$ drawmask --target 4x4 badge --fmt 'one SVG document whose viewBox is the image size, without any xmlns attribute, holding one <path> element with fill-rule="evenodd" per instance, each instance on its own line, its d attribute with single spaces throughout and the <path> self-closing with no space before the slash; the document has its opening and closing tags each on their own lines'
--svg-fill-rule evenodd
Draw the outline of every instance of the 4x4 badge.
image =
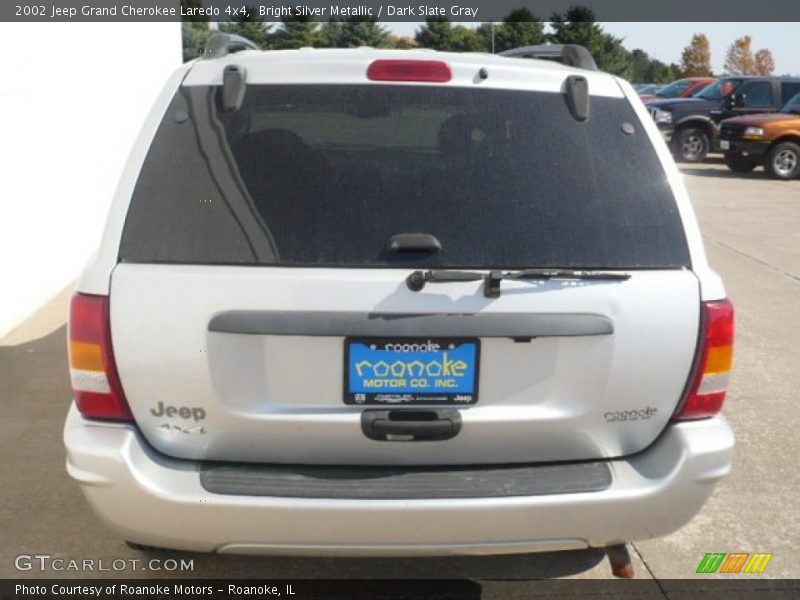
<svg viewBox="0 0 800 600">
<path fill-rule="evenodd" d="M 628 421 L 649 420 L 657 414 L 658 410 L 659 409 L 648 406 L 646 408 L 635 410 L 609 411 L 604 413 L 605 422 L 621 422 Z"/>
<path fill-rule="evenodd" d="M 205 434 L 206 432 L 203 426 L 188 426 L 190 427 L 165 423 L 158 427 L 169 431 L 178 431 L 185 434 Z"/>
</svg>

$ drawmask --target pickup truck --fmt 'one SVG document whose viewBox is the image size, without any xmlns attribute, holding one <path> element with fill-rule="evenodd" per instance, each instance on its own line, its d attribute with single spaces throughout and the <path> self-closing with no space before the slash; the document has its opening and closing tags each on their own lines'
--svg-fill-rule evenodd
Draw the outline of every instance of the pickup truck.
<svg viewBox="0 0 800 600">
<path fill-rule="evenodd" d="M 709 152 L 719 151 L 719 123 L 728 118 L 777 112 L 790 98 L 800 92 L 800 78 L 776 77 L 731 76 L 722 78 L 693 97 L 654 101 L 647 104 L 647 108 L 677 160 L 688 162 L 702 162 Z"/>
<path fill-rule="evenodd" d="M 794 96 L 778 113 L 728 119 L 721 124 L 720 146 L 725 155 L 725 162 L 732 171 L 743 173 L 750 172 L 761 164 L 773 178 L 788 180 L 800 177 L 800 93 Z"/>
</svg>

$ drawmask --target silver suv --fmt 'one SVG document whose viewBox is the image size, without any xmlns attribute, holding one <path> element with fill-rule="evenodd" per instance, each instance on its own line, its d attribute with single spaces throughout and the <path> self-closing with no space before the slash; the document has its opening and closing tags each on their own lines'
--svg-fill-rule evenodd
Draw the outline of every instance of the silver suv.
<svg viewBox="0 0 800 600">
<path fill-rule="evenodd" d="M 689 522 L 730 467 L 734 436 L 720 413 L 732 359 L 733 311 L 719 278 L 709 268 L 687 191 L 665 144 L 630 84 L 595 69 L 584 53 L 565 47 L 558 61 L 488 55 L 366 49 L 259 52 L 218 41 L 208 56 L 184 66 L 170 80 L 142 130 L 115 196 L 100 248 L 82 275 L 71 309 L 69 340 L 74 401 L 65 426 L 68 469 L 100 516 L 126 541 L 149 546 L 227 553 L 406 555 L 522 552 L 607 546 L 667 534 Z"/>
</svg>

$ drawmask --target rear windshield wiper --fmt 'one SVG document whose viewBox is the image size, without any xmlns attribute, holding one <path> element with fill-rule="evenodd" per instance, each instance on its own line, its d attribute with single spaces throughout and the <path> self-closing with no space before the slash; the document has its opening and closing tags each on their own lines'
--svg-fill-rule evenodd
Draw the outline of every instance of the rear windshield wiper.
<svg viewBox="0 0 800 600">
<path fill-rule="evenodd" d="M 535 280 L 539 281 L 564 280 L 624 281 L 630 279 L 630 274 L 626 273 L 563 269 L 544 269 L 538 268 L 504 272 L 496 270 L 485 273 L 471 271 L 441 270 L 414 271 L 406 279 L 407 287 L 411 290 L 417 292 L 423 289 L 426 283 L 436 283 L 478 281 L 485 280 L 484 291 L 484 296 L 492 298 L 500 296 L 500 284 L 502 280 Z"/>
</svg>

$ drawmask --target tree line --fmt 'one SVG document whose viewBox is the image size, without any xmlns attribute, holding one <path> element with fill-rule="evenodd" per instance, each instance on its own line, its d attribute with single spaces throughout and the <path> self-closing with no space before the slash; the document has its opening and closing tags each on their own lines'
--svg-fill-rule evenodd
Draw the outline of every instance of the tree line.
<svg viewBox="0 0 800 600">
<path fill-rule="evenodd" d="M 770 75 L 774 73 L 775 67 L 774 59 L 770 50 L 765 48 L 753 51 L 751 36 L 744 36 L 733 41 L 727 51 L 724 69 L 727 74 L 736 75 Z M 681 73 L 686 77 L 707 77 L 713 75 L 709 40 L 704 34 L 695 34 L 692 38 L 690 44 L 683 49 L 681 61 Z"/>
<path fill-rule="evenodd" d="M 447 51 L 499 53 L 516 47 L 548 43 L 584 45 L 592 53 L 600 69 L 636 82 L 668 83 L 683 76 L 705 76 L 711 74 L 710 51 L 707 36 L 697 33 L 683 52 L 681 64 L 666 64 L 650 56 L 642 49 L 626 50 L 623 40 L 604 31 L 589 8 L 575 5 L 562 13 L 551 14 L 548 32 L 545 23 L 528 9 L 513 10 L 501 23 L 483 23 L 474 28 L 452 23 L 445 19 L 429 19 L 419 26 L 414 36 L 396 36 L 378 21 L 359 18 L 318 23 L 307 18 L 292 17 L 278 24 L 261 21 L 253 9 L 233 22 L 218 23 L 218 31 L 241 35 L 251 40 L 261 49 L 288 49 L 304 47 L 341 48 L 364 46 L 405 49 L 419 47 Z M 732 46 L 725 67 L 728 72 L 747 74 L 775 70 L 770 50 L 760 50 L 754 54 L 751 48 L 752 40 L 748 37 L 736 41 Z M 190 60 L 202 54 L 207 39 L 213 33 L 207 21 L 197 20 L 183 22 L 183 44 L 184 60 Z M 183 5 L 192 6 L 200 0 L 182 0 Z"/>
</svg>

